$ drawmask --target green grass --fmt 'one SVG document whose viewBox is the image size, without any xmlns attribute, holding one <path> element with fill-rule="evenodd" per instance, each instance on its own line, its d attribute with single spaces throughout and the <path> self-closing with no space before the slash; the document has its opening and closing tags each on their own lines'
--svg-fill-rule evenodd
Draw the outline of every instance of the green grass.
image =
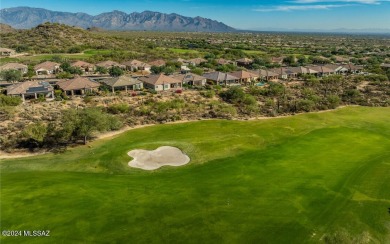
<svg viewBox="0 0 390 244">
<path fill-rule="evenodd" d="M 18 62 L 18 59 L 16 58 L 11 58 L 5 57 L 7 58 L 0 58 L 0 65 L 11 62 Z"/>
<path fill-rule="evenodd" d="M 84 60 L 92 56 L 93 55 L 85 54 L 66 54 L 60 53 L 58 54 L 39 54 L 32 56 L 21 56 L 15 59 L 16 62 L 30 61 L 39 62 L 46 60 L 52 60 L 54 56 L 55 57 L 59 57 L 72 60 Z"/>
<path fill-rule="evenodd" d="M 200 52 L 196 50 L 185 49 L 173 48 L 169 48 L 170 51 L 174 53 L 181 54 L 197 54 Z"/>
<path fill-rule="evenodd" d="M 0 241 L 13 243 L 98 243 L 320 243 L 322 235 L 344 229 L 353 237 L 367 231 L 375 243 L 388 243 L 390 239 L 390 190 L 390 108 L 349 107 L 330 112 L 306 114 L 291 117 L 257 121 L 206 121 L 169 125 L 162 125 L 129 131 L 112 139 L 105 139 L 93 142 L 88 146 L 74 148 L 63 154 L 50 154 L 28 158 L 1 161 L 1 230 L 25 230 L 46 229 L 51 230 L 51 238 L 1 237 Z M 126 154 L 129 150 L 137 148 L 154 149 L 162 145 L 178 146 L 190 156 L 191 164 L 180 167 L 164 167 L 156 171 L 150 172 L 130 168 L 126 165 L 130 159 Z"/>
<path fill-rule="evenodd" d="M 251 55 L 261 55 L 266 53 L 264 51 L 256 50 L 241 50 L 245 53 Z"/>
<path fill-rule="evenodd" d="M 109 49 L 104 50 L 88 49 L 89 50 L 85 50 L 83 53 L 87 55 L 92 55 L 101 54 L 101 55 L 105 54 L 109 54 L 113 52 L 112 50 L 107 50 Z"/>
</svg>

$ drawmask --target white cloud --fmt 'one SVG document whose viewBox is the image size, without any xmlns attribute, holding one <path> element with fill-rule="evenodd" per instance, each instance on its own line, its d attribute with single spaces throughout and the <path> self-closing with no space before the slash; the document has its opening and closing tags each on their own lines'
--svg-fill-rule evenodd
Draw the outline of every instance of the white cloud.
<svg viewBox="0 0 390 244">
<path fill-rule="evenodd" d="M 253 9 L 253 11 L 260 12 L 265 12 L 282 11 L 307 10 L 327 10 L 333 8 L 337 8 L 342 7 L 351 6 L 351 4 L 325 4 L 323 5 L 285 5 L 269 7 L 265 8 L 261 8 Z M 305 1 L 307 0 L 303 0 Z"/>
</svg>

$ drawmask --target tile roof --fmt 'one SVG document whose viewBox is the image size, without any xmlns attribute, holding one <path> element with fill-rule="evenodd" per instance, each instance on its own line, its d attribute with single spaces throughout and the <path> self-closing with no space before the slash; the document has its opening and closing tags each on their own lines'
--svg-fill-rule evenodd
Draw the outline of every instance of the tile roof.
<svg viewBox="0 0 390 244">
<path fill-rule="evenodd" d="M 258 73 L 257 75 L 254 73 L 243 70 L 239 71 L 233 72 L 231 72 L 229 74 L 236 77 L 240 79 L 246 79 L 257 78 L 259 77 Z"/>
<path fill-rule="evenodd" d="M 110 68 L 114 66 L 121 67 L 121 68 L 125 68 L 125 66 L 113 61 L 109 60 L 108 61 L 104 61 L 96 64 L 96 66 L 98 66 L 106 68 Z"/>
<path fill-rule="evenodd" d="M 70 65 L 73 67 L 87 68 L 91 68 L 95 67 L 95 65 L 84 61 L 77 61 L 75 62 L 74 62 Z"/>
<path fill-rule="evenodd" d="M 23 64 L 17 63 L 7 63 L 5 64 L 1 66 L 0 65 L 0 70 L 4 70 L 17 69 L 27 69 L 28 67 L 28 66 Z"/>
<path fill-rule="evenodd" d="M 186 74 L 181 74 L 173 76 L 173 78 L 177 79 L 183 82 L 194 81 L 201 81 L 206 79 L 205 77 L 197 75 L 198 74 L 188 73 Z"/>
<path fill-rule="evenodd" d="M 130 61 L 124 62 L 121 64 L 124 65 L 128 67 L 150 67 L 152 66 L 147 63 L 137 60 L 134 60 L 136 59 Z"/>
<path fill-rule="evenodd" d="M 51 85 L 46 82 L 31 80 L 32 81 L 27 81 L 8 86 L 7 89 L 7 94 L 10 95 L 17 95 L 35 92 L 48 92 L 53 91 L 53 87 Z"/>
<path fill-rule="evenodd" d="M 243 63 L 251 63 L 254 61 L 251 59 L 247 58 L 244 58 L 236 60 L 236 62 Z"/>
<path fill-rule="evenodd" d="M 218 59 L 217 58 L 216 62 L 221 65 L 230 64 L 234 63 L 232 62 L 234 61 L 224 59 L 222 58 Z"/>
<path fill-rule="evenodd" d="M 202 58 L 196 58 L 188 60 L 188 62 L 193 63 L 198 65 L 202 63 L 207 62 L 207 60 Z"/>
<path fill-rule="evenodd" d="M 117 87 L 128 86 L 138 84 L 143 82 L 130 76 L 126 75 L 121 75 L 123 76 L 108 78 L 100 81 L 111 87 Z"/>
<path fill-rule="evenodd" d="M 165 74 L 161 74 L 157 75 L 152 75 L 138 78 L 141 80 L 141 81 L 149 84 L 156 85 L 168 84 L 177 83 L 181 83 L 181 81 L 172 77 L 164 75 Z"/>
<path fill-rule="evenodd" d="M 235 80 L 240 79 L 236 77 L 226 73 L 220 72 L 210 72 L 212 73 L 207 73 L 202 76 L 210 80 L 219 82 L 222 81 L 231 80 Z"/>
<path fill-rule="evenodd" d="M 333 73 L 336 71 L 332 69 L 325 66 L 307 66 L 308 68 L 316 71 L 320 73 Z"/>
<path fill-rule="evenodd" d="M 252 72 L 255 74 L 256 74 L 261 77 L 270 77 L 279 76 L 279 74 L 271 71 L 269 70 L 260 69 L 255 71 L 249 71 Z"/>
<path fill-rule="evenodd" d="M 15 52 L 15 50 L 6 48 L 0 48 L 0 52 Z"/>
<path fill-rule="evenodd" d="M 47 61 L 42 63 L 41 63 L 34 66 L 34 70 L 44 69 L 45 70 L 54 70 L 58 68 L 59 68 L 60 64 L 55 62 Z"/>
<path fill-rule="evenodd" d="M 164 60 L 160 59 L 158 60 L 156 60 L 148 63 L 152 66 L 158 66 L 156 67 L 164 66 L 166 63 Z"/>
<path fill-rule="evenodd" d="M 57 84 L 62 90 L 66 91 L 75 90 L 79 90 L 88 88 L 89 89 L 96 88 L 100 86 L 100 84 L 93 82 L 86 78 L 80 77 L 76 77 L 76 78 L 68 80 L 62 81 L 57 82 Z"/>
<path fill-rule="evenodd" d="M 318 71 L 311 69 L 307 67 L 300 66 L 298 67 L 289 67 L 290 70 L 298 74 L 314 74 L 318 73 Z"/>
</svg>

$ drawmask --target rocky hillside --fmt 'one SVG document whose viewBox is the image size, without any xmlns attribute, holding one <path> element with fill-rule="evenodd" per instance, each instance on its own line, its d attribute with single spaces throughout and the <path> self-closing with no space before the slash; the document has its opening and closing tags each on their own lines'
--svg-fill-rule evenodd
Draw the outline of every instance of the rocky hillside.
<svg viewBox="0 0 390 244">
<path fill-rule="evenodd" d="M 157 12 L 147 11 L 140 13 L 135 12 L 129 14 L 119 11 L 115 11 L 104 13 L 94 16 L 83 13 L 73 13 L 53 11 L 39 8 L 20 7 L 0 9 L 0 22 L 10 25 L 15 28 L 24 29 L 31 28 L 45 22 L 61 23 L 73 26 L 79 26 L 83 28 L 96 27 L 111 30 L 153 30 L 176 31 L 189 31 L 212 32 L 228 32 L 235 31 L 235 29 L 215 20 L 199 17 L 191 18 L 172 13 L 173 14 L 166 14 Z"/>
<path fill-rule="evenodd" d="M 11 33 L 15 32 L 15 29 L 14 29 L 9 25 L 4 24 L 0 23 L 0 32 L 3 33 Z"/>
<path fill-rule="evenodd" d="M 4 47 L 16 49 L 20 52 L 26 52 L 24 51 L 39 53 L 76 53 L 80 52 L 86 48 L 105 48 L 107 49 L 124 48 L 126 43 L 122 40 L 114 37 L 97 35 L 92 31 L 88 31 L 78 27 L 73 27 L 62 24 L 54 23 L 44 23 L 28 30 L 15 30 L 12 32 L 0 32 L 1 45 Z"/>
</svg>

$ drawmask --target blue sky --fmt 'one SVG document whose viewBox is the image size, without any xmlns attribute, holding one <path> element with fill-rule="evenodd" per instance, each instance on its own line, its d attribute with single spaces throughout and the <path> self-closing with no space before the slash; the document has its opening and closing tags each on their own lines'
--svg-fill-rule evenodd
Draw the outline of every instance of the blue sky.
<svg viewBox="0 0 390 244">
<path fill-rule="evenodd" d="M 76 12 L 84 12 L 93 15 L 114 10 L 119 10 L 128 13 L 136 11 L 141 12 L 145 10 L 157 11 L 167 13 L 176 13 L 190 17 L 200 16 L 217 20 L 236 28 L 241 29 L 276 29 L 280 28 L 287 29 L 314 29 L 325 30 L 342 28 L 355 29 L 390 29 L 390 0 L 278 0 L 274 1 L 262 0 L 169 0 L 112 0 L 106 1 L 92 0 L 0 0 L 0 8 L 4 8 L 21 6 L 38 7 L 59 11 Z"/>
</svg>

